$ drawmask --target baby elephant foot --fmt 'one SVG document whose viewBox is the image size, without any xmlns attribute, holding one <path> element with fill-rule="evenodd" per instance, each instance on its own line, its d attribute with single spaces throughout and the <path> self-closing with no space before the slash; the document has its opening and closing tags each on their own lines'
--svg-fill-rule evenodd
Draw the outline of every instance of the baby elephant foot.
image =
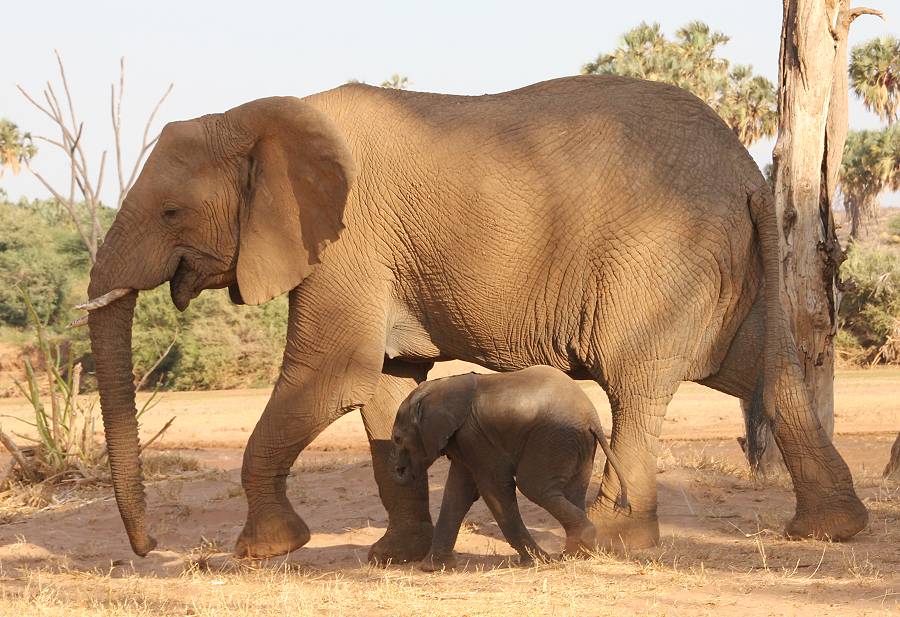
<svg viewBox="0 0 900 617">
<path fill-rule="evenodd" d="M 551 556 L 540 548 L 537 549 L 519 553 L 519 557 L 518 566 L 525 568 L 534 566 L 537 562 L 548 562 L 551 560 Z"/>
<path fill-rule="evenodd" d="M 405 525 L 389 526 L 384 536 L 371 547 L 368 556 L 369 563 L 385 565 L 389 563 L 395 564 L 419 561 L 429 552 L 431 546 L 433 531 L 433 527 L 430 521 L 421 521 Z"/>
<path fill-rule="evenodd" d="M 443 555 L 439 554 L 429 553 L 419 564 L 419 569 L 425 572 L 433 572 L 454 569 L 457 565 L 457 561 L 455 557 L 452 553 Z"/>
<path fill-rule="evenodd" d="M 240 558 L 263 558 L 286 554 L 303 546 L 310 540 L 310 534 L 309 529 L 302 519 L 291 509 L 272 511 L 249 517 L 237 541 L 234 551 L 235 555 Z"/>
<path fill-rule="evenodd" d="M 567 535 L 566 545 L 563 551 L 563 556 L 581 557 L 585 557 L 592 551 L 597 551 L 597 536 L 596 529 L 593 524 L 587 522 L 585 526 Z"/>
</svg>

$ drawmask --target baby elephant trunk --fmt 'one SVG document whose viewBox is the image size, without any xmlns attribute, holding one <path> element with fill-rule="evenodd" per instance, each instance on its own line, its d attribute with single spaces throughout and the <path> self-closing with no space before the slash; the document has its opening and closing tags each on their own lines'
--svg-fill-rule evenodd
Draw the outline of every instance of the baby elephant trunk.
<svg viewBox="0 0 900 617">
<path fill-rule="evenodd" d="M 627 510 L 630 514 L 631 507 L 627 497 L 627 488 L 625 478 L 618 459 L 612 451 L 601 427 L 598 425 L 590 430 L 604 453 L 618 478 L 620 486 L 620 492 L 618 498 L 614 504 L 617 509 Z"/>
</svg>

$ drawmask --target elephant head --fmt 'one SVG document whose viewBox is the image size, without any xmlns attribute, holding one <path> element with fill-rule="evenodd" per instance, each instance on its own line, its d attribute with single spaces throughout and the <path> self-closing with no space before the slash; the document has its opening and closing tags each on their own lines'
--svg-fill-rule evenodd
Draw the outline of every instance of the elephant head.
<svg viewBox="0 0 900 617">
<path fill-rule="evenodd" d="M 458 431 L 472 411 L 476 378 L 474 374 L 450 377 L 423 384 L 411 393 L 399 408 L 393 428 L 391 457 L 394 481 L 404 486 L 421 476 L 442 453 L 451 437 Z"/>
<path fill-rule="evenodd" d="M 350 149 L 335 125 L 321 112 L 295 97 L 275 97 L 252 102 L 222 113 L 167 125 L 101 246 L 89 282 L 89 324 L 115 496 L 134 552 L 145 556 L 156 544 L 146 530 L 146 511 L 141 473 L 131 354 L 131 327 L 137 291 L 152 289 L 168 280 L 174 304 L 182 311 L 203 289 L 229 287 L 232 301 L 256 305 L 296 287 L 319 264 L 325 244 L 337 240 L 342 230 L 344 209 L 355 173 Z"/>
</svg>

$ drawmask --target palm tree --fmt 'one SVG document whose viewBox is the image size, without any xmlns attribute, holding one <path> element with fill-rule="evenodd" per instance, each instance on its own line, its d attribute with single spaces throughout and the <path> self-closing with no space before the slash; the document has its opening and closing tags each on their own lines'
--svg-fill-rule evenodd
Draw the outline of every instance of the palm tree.
<svg viewBox="0 0 900 617">
<path fill-rule="evenodd" d="M 670 54 L 667 47 L 672 44 L 664 37 L 658 22 L 651 25 L 644 22 L 623 35 L 620 47 L 610 54 L 602 54 L 593 62 L 585 64 L 582 68 L 582 74 L 610 74 L 659 81 L 669 81 L 672 71 Z"/>
<path fill-rule="evenodd" d="M 892 126 L 880 131 L 853 131 L 848 134 L 845 146 L 840 175 L 840 184 L 844 199 L 844 205 L 851 222 L 850 239 L 859 239 L 865 221 L 875 216 L 878 196 L 883 190 L 897 190 L 900 186 L 900 127 Z"/>
<path fill-rule="evenodd" d="M 743 144 L 748 145 L 762 138 L 774 136 L 777 130 L 777 117 L 775 89 L 772 83 L 763 76 L 753 76 L 751 66 L 737 65 L 729 73 L 723 96 L 716 108 L 716 110 L 730 126 Z"/>
<path fill-rule="evenodd" d="M 381 83 L 381 87 L 391 89 L 407 90 L 409 82 L 408 77 L 397 74 L 393 74 L 390 79 L 386 80 Z"/>
<path fill-rule="evenodd" d="M 717 111 L 746 146 L 761 138 L 774 135 L 777 125 L 775 87 L 763 76 L 754 76 L 750 66 L 736 66 L 731 69 L 729 61 L 717 55 L 719 47 L 730 39 L 721 32 L 713 31 L 704 22 L 694 21 L 679 29 L 674 40 L 666 39 L 658 23 L 648 24 L 644 22 L 624 34 L 619 47 L 611 53 L 599 55 L 594 62 L 587 63 L 582 68 L 582 74 L 610 74 L 666 82 L 691 91 Z"/>
<path fill-rule="evenodd" d="M 854 92 L 862 101 L 866 108 L 875 113 L 890 126 L 897 118 L 900 107 L 900 39 L 890 36 L 884 36 L 853 48 L 850 55 L 849 72 L 851 86 Z"/>
<path fill-rule="evenodd" d="M 36 154 L 37 150 L 32 141 L 31 135 L 27 133 L 21 134 L 17 125 L 5 119 L 0 119 L 0 177 L 2 177 L 6 167 L 11 168 L 14 175 L 19 173 L 21 163 L 25 162 Z"/>
<path fill-rule="evenodd" d="M 711 31 L 708 25 L 699 21 L 694 21 L 681 28 L 676 33 L 677 43 L 674 44 L 674 51 L 679 61 L 675 67 L 674 84 L 689 90 L 715 108 L 721 97 L 727 79 L 729 62 L 715 55 L 718 47 L 729 42 L 729 37 L 718 31 Z"/>
</svg>

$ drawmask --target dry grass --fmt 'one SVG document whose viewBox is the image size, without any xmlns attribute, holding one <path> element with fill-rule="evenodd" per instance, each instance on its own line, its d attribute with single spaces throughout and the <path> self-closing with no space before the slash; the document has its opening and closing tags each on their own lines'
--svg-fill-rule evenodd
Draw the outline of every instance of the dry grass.
<svg viewBox="0 0 900 617">
<path fill-rule="evenodd" d="M 38 513 L 57 509 L 82 507 L 99 500 L 111 500 L 107 488 L 109 484 L 108 470 L 102 469 L 93 474 L 91 478 L 70 478 L 55 482 L 13 482 L 0 492 L 0 524 L 5 524 L 32 516 Z M 202 473 L 198 460 L 177 453 L 147 452 L 142 457 L 142 464 L 146 480 L 151 481 L 175 477 L 190 478 Z"/>
<path fill-rule="evenodd" d="M 860 495 L 870 510 L 870 526 L 847 544 L 786 541 L 780 532 L 794 505 L 785 477 L 758 481 L 745 471 L 735 439 L 695 441 L 687 414 L 678 424 L 686 439 L 664 442 L 659 466 L 660 506 L 663 536 L 657 548 L 620 555 L 598 554 L 589 559 L 551 562 L 524 569 L 509 566 L 510 551 L 482 503 L 475 505 L 459 536 L 461 570 L 427 575 L 407 565 L 376 569 L 363 563 L 368 545 L 382 534 L 384 522 L 362 434 L 356 449 L 342 449 L 349 437 L 336 438 L 337 449 L 304 452 L 289 481 L 289 495 L 315 532 L 310 546 L 284 559 L 255 562 L 233 561 L 229 551 L 243 521 L 245 504 L 239 482 L 240 456 L 217 472 L 208 467 L 221 453 L 197 452 L 204 468 L 183 452 L 147 452 L 145 464 L 154 529 L 163 549 L 144 560 L 130 556 L 108 487 L 62 484 L 54 496 L 36 490 L 0 498 L 0 616 L 249 615 L 473 615 L 712 615 L 730 617 L 765 615 L 888 615 L 900 612 L 900 483 L 879 478 L 893 435 L 860 435 L 842 438 Z M 894 409 L 886 372 L 868 372 L 859 379 L 859 390 L 879 397 L 870 409 Z M 551 543 L 555 524 L 527 503 L 521 503 L 523 515 L 540 543 Z M 437 505 L 446 464 L 432 482 L 432 502 Z M 62 529 L 85 531 L 81 539 L 58 539 Z M 4 511 L 13 513 L 15 523 L 3 526 Z"/>
<path fill-rule="evenodd" d="M 143 616 L 148 615 L 376 615 L 512 615 L 730 614 L 736 609 L 746 615 L 774 613 L 760 598 L 778 595 L 795 600 L 776 613 L 797 614 L 800 607 L 821 614 L 846 614 L 852 605 L 853 614 L 881 614 L 897 608 L 897 593 L 891 588 L 879 587 L 880 574 L 868 559 L 846 550 L 838 559 L 830 558 L 833 547 L 824 543 L 818 563 L 795 563 L 792 569 L 742 563 L 730 572 L 717 565 L 685 558 L 685 552 L 693 548 L 688 541 L 672 538 L 648 556 L 623 558 L 601 555 L 588 560 L 565 560 L 524 569 L 501 567 L 427 575 L 402 567 L 384 570 L 368 567 L 340 572 L 323 572 L 285 564 L 252 565 L 228 562 L 216 567 L 195 557 L 175 580 L 140 577 L 117 571 L 95 573 L 28 571 L 14 580 L 7 579 L 0 592 L 0 606 L 6 614 Z M 851 576 L 843 581 L 835 571 L 834 564 L 841 564 Z"/>
<path fill-rule="evenodd" d="M 490 615 L 499 617 L 529 615 L 663 615 L 704 614 L 727 615 L 813 614 L 820 615 L 888 615 L 900 609 L 900 578 L 897 573 L 897 555 L 891 552 L 875 554 L 851 544 L 785 541 L 778 532 L 759 522 L 750 530 L 739 518 L 717 518 L 715 501 L 695 498 L 693 508 L 706 526 L 727 528 L 726 534 L 675 533 L 664 537 L 657 548 L 620 555 L 599 553 L 586 560 L 568 559 L 524 568 L 510 567 L 505 554 L 477 561 L 459 570 L 429 575 L 404 565 L 381 569 L 365 565 L 341 570 L 313 569 L 282 558 L 260 562 L 236 561 L 218 542 L 204 538 L 198 546 L 178 556 L 183 566 L 169 577 L 136 573 L 127 563 L 104 570 L 82 571 L 64 566 L 4 572 L 0 561 L 0 615 L 88 616 L 119 617 L 173 615 L 211 616 L 316 615 Z M 752 485 L 745 472 L 702 450 L 692 455 L 666 454 L 666 473 L 687 473 L 695 486 L 717 489 L 721 476 Z M 872 522 L 862 536 L 875 536 L 880 545 L 900 546 L 900 484 L 882 481 L 867 500 Z M 460 536 L 482 533 L 482 524 L 467 522 Z"/>
</svg>

